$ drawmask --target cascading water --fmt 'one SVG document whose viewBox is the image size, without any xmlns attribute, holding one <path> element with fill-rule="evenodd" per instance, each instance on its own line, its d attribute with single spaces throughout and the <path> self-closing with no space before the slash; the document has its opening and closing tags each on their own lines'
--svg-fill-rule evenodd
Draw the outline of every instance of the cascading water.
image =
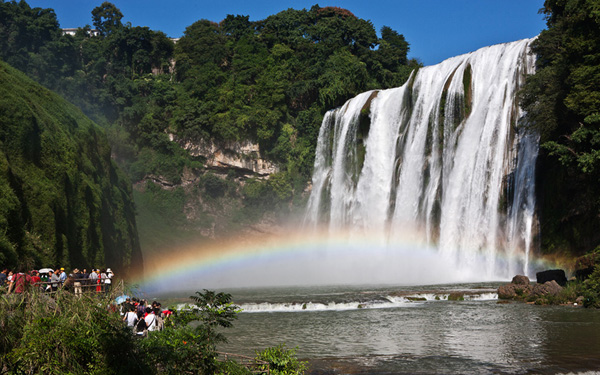
<svg viewBox="0 0 600 375">
<path fill-rule="evenodd" d="M 534 72 L 534 58 L 529 52 L 530 39 L 483 48 L 472 53 L 448 59 L 438 65 L 422 68 L 400 88 L 362 93 L 326 115 L 319 134 L 312 189 L 306 213 L 306 222 L 314 227 L 328 225 L 330 232 L 349 228 L 351 233 L 373 233 L 384 243 L 407 237 L 437 247 L 440 256 L 453 262 L 453 266 L 479 279 L 507 278 L 517 273 L 528 273 L 528 260 L 534 222 L 534 178 L 538 139 L 521 131 L 517 125 L 524 115 L 518 105 L 516 95 L 526 75 Z"/>
</svg>

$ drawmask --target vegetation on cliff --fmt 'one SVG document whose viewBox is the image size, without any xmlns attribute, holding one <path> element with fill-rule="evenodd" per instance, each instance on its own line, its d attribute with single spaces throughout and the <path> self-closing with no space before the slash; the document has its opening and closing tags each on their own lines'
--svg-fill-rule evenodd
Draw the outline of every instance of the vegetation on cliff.
<svg viewBox="0 0 600 375">
<path fill-rule="evenodd" d="M 537 57 L 537 73 L 528 79 L 523 94 L 522 103 L 527 111 L 530 125 L 541 134 L 541 146 L 537 196 L 542 237 L 542 250 L 547 253 L 581 254 L 600 246 L 600 154 L 600 16 L 597 0 L 547 0 L 542 11 L 546 15 L 548 29 L 543 31 L 534 43 L 533 50 Z"/>
<path fill-rule="evenodd" d="M 122 274 L 131 266 L 141 264 L 141 255 L 135 223 L 135 211 L 133 206 L 131 184 L 111 159 L 110 147 L 102 130 L 73 105 L 28 78 L 22 73 L 0 61 L 0 264 L 24 270 L 45 266 L 86 267 L 110 266 Z"/>
<path fill-rule="evenodd" d="M 370 21 L 360 19 L 345 9 L 314 6 L 308 10 L 289 9 L 259 21 L 250 21 L 248 16 L 230 15 L 218 23 L 202 19 L 187 27 L 184 36 L 175 43 L 161 32 L 121 23 L 123 15 L 112 3 L 104 2 L 92 11 L 93 26 L 82 27 L 75 35 L 63 35 L 52 9 L 31 8 L 25 1 L 2 1 L 0 7 L 0 57 L 26 74 L 65 97 L 106 130 L 114 158 L 139 187 L 136 197 L 139 211 L 149 215 L 141 221 L 141 232 L 169 234 L 184 231 L 212 236 L 256 221 L 263 211 L 288 210 L 303 199 L 303 193 L 311 176 L 319 127 L 324 113 L 355 95 L 369 89 L 400 86 L 419 63 L 406 59 L 409 45 L 402 35 L 388 27 L 382 27 L 380 38 Z M 276 164 L 279 170 L 266 181 L 248 170 L 209 170 L 204 155 L 193 157 L 182 147 L 188 144 L 248 141 L 260 145 L 260 155 L 243 157 L 259 157 Z M 182 209 L 167 216 L 156 202 L 167 194 Z"/>
</svg>

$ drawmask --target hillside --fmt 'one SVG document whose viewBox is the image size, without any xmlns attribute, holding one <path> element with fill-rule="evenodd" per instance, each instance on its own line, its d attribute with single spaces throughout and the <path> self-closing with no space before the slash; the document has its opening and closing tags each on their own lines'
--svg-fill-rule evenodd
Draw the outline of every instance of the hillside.
<svg viewBox="0 0 600 375">
<path fill-rule="evenodd" d="M 118 273 L 126 273 L 130 267 L 140 266 L 142 261 L 136 226 L 132 194 L 129 181 L 111 160 L 111 150 L 103 132 L 77 108 L 56 94 L 44 88 L 4 62 L 0 62 L 0 264 L 22 270 L 38 267 L 112 267 Z"/>
</svg>

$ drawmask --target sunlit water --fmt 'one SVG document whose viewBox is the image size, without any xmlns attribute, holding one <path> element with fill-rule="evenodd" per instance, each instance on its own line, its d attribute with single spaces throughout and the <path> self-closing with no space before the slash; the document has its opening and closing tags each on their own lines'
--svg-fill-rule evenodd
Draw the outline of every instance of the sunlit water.
<svg viewBox="0 0 600 375">
<path fill-rule="evenodd" d="M 244 289 L 230 290 L 236 303 L 244 308 L 233 328 L 224 331 L 230 342 L 218 349 L 225 351 L 253 356 L 256 350 L 283 343 L 292 348 L 297 347 L 298 356 L 309 361 L 312 374 L 472 374 L 577 373 L 600 370 L 600 311 L 580 308 L 560 306 L 538 306 L 519 303 L 499 304 L 494 291 L 498 283 L 413 287 L 324 287 Z M 456 290 L 464 294 L 465 301 L 448 301 L 448 295 Z"/>
</svg>

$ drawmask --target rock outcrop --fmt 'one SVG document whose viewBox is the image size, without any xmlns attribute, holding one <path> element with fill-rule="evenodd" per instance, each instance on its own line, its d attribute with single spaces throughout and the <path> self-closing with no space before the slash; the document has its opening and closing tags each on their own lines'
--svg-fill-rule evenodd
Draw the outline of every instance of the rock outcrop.
<svg viewBox="0 0 600 375">
<path fill-rule="evenodd" d="M 180 140 L 171 134 L 170 139 L 177 142 L 193 156 L 205 158 L 207 167 L 211 169 L 235 169 L 241 172 L 247 177 L 258 177 L 267 178 L 271 174 L 278 172 L 279 168 L 272 162 L 261 157 L 260 149 L 259 145 L 248 141 L 234 142 L 236 141 L 225 141 L 217 142 L 213 140 L 206 141 L 202 140 L 194 142 L 190 141 Z"/>
<path fill-rule="evenodd" d="M 548 281 L 542 284 L 542 283 L 531 284 L 526 276 L 520 275 L 516 275 L 510 284 L 503 285 L 498 288 L 498 298 L 502 299 L 525 300 L 534 302 L 537 298 L 549 296 L 557 296 L 563 288 L 554 280 Z"/>
<path fill-rule="evenodd" d="M 543 284 L 549 281 L 554 281 L 561 286 L 566 286 L 567 280 L 564 270 L 558 269 L 553 270 L 549 270 L 543 271 L 536 273 L 537 283 L 539 284 Z"/>
</svg>

